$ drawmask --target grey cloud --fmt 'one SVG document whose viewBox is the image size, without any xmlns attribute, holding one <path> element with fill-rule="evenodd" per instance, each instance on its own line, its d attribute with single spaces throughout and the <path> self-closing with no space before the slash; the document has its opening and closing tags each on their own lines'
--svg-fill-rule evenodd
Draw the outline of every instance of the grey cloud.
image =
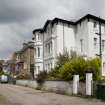
<svg viewBox="0 0 105 105">
<path fill-rule="evenodd" d="M 35 17 L 35 18 L 39 18 L 41 15 L 45 13 L 45 8 L 43 4 L 42 6 L 40 2 L 37 1 L 39 0 L 1 0 L 0 3 L 0 22 L 6 23 L 9 22 L 18 22 L 25 21 L 29 19 L 31 19 Z"/>
<path fill-rule="evenodd" d="M 91 13 L 97 16 L 105 17 L 104 8 L 105 10 L 105 0 L 0 0 L 0 58 L 8 58 L 14 51 L 19 50 L 22 46 L 22 44 L 24 41 L 31 40 L 32 36 L 32 31 L 33 29 L 43 27 L 44 24 L 47 19 L 51 19 L 55 17 L 58 17 L 70 20 L 75 19 L 77 19 L 82 16 L 88 13 Z"/>
</svg>

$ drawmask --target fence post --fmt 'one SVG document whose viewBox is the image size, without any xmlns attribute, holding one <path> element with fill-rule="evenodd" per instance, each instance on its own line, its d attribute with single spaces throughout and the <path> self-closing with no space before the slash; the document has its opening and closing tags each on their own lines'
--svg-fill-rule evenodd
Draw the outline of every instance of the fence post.
<svg viewBox="0 0 105 105">
<path fill-rule="evenodd" d="M 93 83 L 92 85 L 93 81 L 92 83 L 93 78 L 92 80 L 93 76 L 93 74 L 91 73 L 86 73 L 86 95 L 91 96 L 92 94 L 92 87 Z"/>
<path fill-rule="evenodd" d="M 73 94 L 76 94 L 74 95 L 78 94 L 79 84 L 79 74 L 78 76 L 77 74 L 73 76 Z"/>
</svg>

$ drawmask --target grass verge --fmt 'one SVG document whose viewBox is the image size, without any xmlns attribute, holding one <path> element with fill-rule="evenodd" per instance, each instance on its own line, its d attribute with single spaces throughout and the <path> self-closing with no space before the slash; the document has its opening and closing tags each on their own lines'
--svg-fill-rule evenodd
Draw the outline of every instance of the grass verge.
<svg viewBox="0 0 105 105">
<path fill-rule="evenodd" d="M 1 95 L 0 96 L 0 105 L 10 105 L 5 98 Z"/>
</svg>

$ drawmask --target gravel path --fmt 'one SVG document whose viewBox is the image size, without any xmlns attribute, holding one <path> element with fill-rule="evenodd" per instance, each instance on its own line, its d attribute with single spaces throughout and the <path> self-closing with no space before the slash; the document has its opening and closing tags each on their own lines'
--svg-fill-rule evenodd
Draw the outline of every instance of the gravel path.
<svg viewBox="0 0 105 105">
<path fill-rule="evenodd" d="M 77 97 L 68 96 L 55 94 L 56 93 L 51 93 L 40 91 L 25 87 L 13 85 L 5 84 L 0 84 L 0 94 L 4 96 L 11 104 L 12 105 L 105 105 L 105 102 L 102 102 L 98 100 L 94 99 L 85 99 Z"/>
</svg>

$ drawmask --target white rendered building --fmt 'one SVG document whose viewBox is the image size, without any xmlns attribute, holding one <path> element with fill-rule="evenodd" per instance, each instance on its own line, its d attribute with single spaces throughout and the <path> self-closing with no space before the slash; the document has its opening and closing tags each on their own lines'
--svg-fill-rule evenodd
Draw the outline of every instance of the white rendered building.
<svg viewBox="0 0 105 105">
<path fill-rule="evenodd" d="M 56 60 L 56 58 L 59 53 L 63 53 L 63 52 L 65 48 L 69 51 L 71 50 L 75 50 L 78 54 L 87 57 L 92 57 L 99 56 L 100 52 L 100 47 L 99 43 L 100 43 L 99 39 L 99 35 L 96 34 L 99 33 L 99 20 L 101 23 L 101 33 L 102 38 L 101 41 L 102 47 L 101 45 L 102 53 L 102 74 L 105 75 L 105 20 L 89 14 L 74 22 L 65 20 L 57 18 L 55 18 L 52 20 L 47 20 L 47 21 L 42 29 L 36 29 L 33 31 L 35 44 L 35 60 L 36 74 L 40 71 L 44 70 L 48 70 L 54 67 Z"/>
</svg>

